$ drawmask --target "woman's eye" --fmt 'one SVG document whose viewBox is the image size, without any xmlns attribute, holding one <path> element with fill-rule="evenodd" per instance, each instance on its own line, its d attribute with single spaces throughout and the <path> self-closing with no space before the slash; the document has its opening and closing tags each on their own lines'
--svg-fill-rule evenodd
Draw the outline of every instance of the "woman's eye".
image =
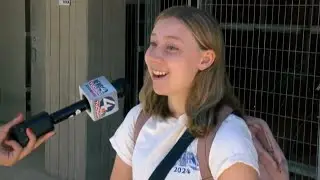
<svg viewBox="0 0 320 180">
<path fill-rule="evenodd" d="M 170 45 L 166 47 L 168 48 L 167 49 L 170 51 L 175 51 L 179 50 L 177 47 Z"/>
<path fill-rule="evenodd" d="M 158 45 L 154 42 L 150 42 L 150 44 L 149 42 L 150 46 L 154 47 Z"/>
</svg>

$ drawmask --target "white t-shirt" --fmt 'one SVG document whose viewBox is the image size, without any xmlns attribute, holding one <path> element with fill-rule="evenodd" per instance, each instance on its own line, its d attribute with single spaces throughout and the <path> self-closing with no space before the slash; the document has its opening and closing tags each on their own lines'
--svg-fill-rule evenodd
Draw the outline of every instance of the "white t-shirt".
<svg viewBox="0 0 320 180">
<path fill-rule="evenodd" d="M 118 129 L 110 140 L 112 146 L 120 158 L 127 164 L 132 166 L 133 180 L 147 180 L 157 166 L 179 139 L 186 129 L 187 118 L 184 114 L 178 118 L 168 118 L 165 122 L 155 118 L 159 117 L 151 117 L 142 128 L 139 135 L 135 147 L 134 144 L 134 126 L 142 107 L 138 105 L 131 109 Z M 229 115 L 220 127 L 213 142 L 209 156 L 209 166 L 214 179 L 217 180 L 219 176 L 225 170 L 235 163 L 240 162 L 244 163 L 254 168 L 259 174 L 258 158 L 256 150 L 253 144 L 251 134 L 245 122 L 237 116 Z M 197 138 L 190 145 L 168 174 L 165 180 L 200 180 L 201 178 L 197 156 Z"/>
</svg>

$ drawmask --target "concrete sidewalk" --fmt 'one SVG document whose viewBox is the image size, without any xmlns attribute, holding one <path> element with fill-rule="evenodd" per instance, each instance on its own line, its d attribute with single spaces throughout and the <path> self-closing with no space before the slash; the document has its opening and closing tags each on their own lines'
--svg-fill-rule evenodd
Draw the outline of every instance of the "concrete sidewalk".
<svg viewBox="0 0 320 180">
<path fill-rule="evenodd" d="M 45 151 L 44 150 L 44 146 L 41 146 L 41 147 L 32 153 L 27 157 L 23 160 L 13 167 L 0 167 L 0 180 L 60 180 L 60 179 L 52 177 L 47 174 L 44 169 L 45 165 L 44 164 L 44 155 Z"/>
</svg>

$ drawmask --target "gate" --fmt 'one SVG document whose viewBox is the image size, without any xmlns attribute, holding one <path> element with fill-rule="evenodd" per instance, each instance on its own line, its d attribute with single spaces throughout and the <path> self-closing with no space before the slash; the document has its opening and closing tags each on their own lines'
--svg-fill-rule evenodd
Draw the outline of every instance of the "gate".
<svg viewBox="0 0 320 180">
<path fill-rule="evenodd" d="M 132 94 L 127 101 L 126 112 L 138 102 L 137 95 L 143 83 L 144 54 L 155 17 L 162 10 L 171 6 L 180 5 L 194 6 L 209 12 L 220 22 L 225 36 L 227 69 L 236 94 L 244 106 L 247 113 L 265 119 L 270 126 L 279 144 L 287 157 L 292 180 L 310 180 L 319 179 L 320 147 L 319 113 L 320 109 L 320 2 L 316 0 L 287 1 L 265 0 L 258 1 L 254 0 L 243 1 L 237 0 L 164 0 L 160 1 L 150 0 L 132 0 L 127 2 L 127 29 L 126 33 L 127 45 L 127 77 L 131 83 Z"/>
</svg>

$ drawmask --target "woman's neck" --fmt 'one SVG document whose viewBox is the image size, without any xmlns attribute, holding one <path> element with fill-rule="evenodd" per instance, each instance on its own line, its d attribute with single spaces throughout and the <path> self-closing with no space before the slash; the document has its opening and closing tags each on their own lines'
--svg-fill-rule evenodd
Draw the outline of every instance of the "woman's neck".
<svg viewBox="0 0 320 180">
<path fill-rule="evenodd" d="M 179 94 L 181 95 L 169 96 L 168 97 L 168 105 L 170 110 L 175 118 L 177 118 L 181 116 L 181 115 L 185 113 L 185 105 L 187 97 L 187 96 L 183 95 L 185 94 Z"/>
</svg>

